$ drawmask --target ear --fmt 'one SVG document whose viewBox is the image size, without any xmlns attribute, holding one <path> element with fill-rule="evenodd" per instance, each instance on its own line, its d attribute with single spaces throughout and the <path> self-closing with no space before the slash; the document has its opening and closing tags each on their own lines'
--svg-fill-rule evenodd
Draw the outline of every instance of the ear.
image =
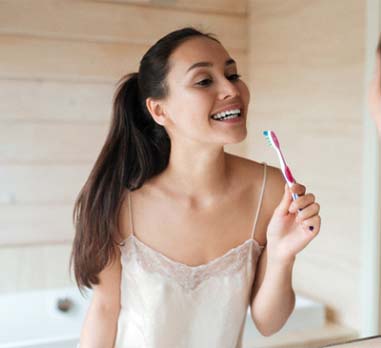
<svg viewBox="0 0 381 348">
<path fill-rule="evenodd" d="M 147 98 L 146 101 L 146 106 L 152 117 L 153 117 L 154 121 L 160 125 L 164 126 L 166 121 L 166 116 L 164 108 L 163 102 L 164 101 L 151 98 Z"/>
</svg>

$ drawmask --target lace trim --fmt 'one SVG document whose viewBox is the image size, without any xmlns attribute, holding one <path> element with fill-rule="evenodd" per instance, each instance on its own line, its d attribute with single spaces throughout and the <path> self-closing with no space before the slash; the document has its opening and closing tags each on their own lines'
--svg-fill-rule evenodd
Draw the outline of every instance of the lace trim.
<svg viewBox="0 0 381 348">
<path fill-rule="evenodd" d="M 169 279 L 174 280 L 182 287 L 187 290 L 194 290 L 204 281 L 212 277 L 221 275 L 224 276 L 233 274 L 240 270 L 246 262 L 252 261 L 253 255 L 258 258 L 264 247 L 259 245 L 254 239 L 250 239 L 236 247 L 231 249 L 223 255 L 205 264 L 194 266 L 187 265 L 173 260 L 160 253 L 143 243 L 133 235 L 130 235 L 123 243 L 121 247 L 122 261 L 127 262 L 134 256 L 139 265 L 146 271 L 152 273 L 157 273 Z"/>
</svg>

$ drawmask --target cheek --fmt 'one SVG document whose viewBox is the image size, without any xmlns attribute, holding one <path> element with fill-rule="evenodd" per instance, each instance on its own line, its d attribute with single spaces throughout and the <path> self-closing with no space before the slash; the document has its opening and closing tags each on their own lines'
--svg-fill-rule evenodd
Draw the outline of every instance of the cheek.
<svg viewBox="0 0 381 348">
<path fill-rule="evenodd" d="M 200 124 L 204 124 L 206 115 L 209 113 L 212 106 L 211 99 L 205 95 L 205 91 L 203 92 L 193 91 L 189 91 L 182 89 L 180 93 L 176 93 L 171 96 L 171 100 L 167 107 L 169 118 L 173 126 L 182 128 L 189 127 L 190 121 L 195 126 L 200 123 Z"/>
<path fill-rule="evenodd" d="M 239 88 L 241 97 L 243 101 L 246 106 L 249 104 L 250 98 L 250 92 L 246 84 L 242 80 Z"/>
</svg>

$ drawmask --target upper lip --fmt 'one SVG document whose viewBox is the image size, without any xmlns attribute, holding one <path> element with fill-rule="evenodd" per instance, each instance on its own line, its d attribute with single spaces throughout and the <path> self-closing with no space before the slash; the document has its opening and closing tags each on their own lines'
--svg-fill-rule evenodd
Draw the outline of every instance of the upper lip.
<svg viewBox="0 0 381 348">
<path fill-rule="evenodd" d="M 226 106 L 225 106 L 217 111 L 211 114 L 211 116 L 215 115 L 219 113 L 235 109 L 240 109 L 241 112 L 242 110 L 242 105 L 238 104 L 231 104 Z"/>
</svg>

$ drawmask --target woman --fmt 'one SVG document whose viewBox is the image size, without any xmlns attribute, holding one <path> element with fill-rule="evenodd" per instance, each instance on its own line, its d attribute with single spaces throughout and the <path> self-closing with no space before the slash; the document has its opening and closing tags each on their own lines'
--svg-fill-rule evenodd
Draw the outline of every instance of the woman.
<svg viewBox="0 0 381 348">
<path fill-rule="evenodd" d="M 236 63 L 215 37 L 190 28 L 185 28 L 168 34 L 151 47 L 140 62 L 139 72 L 125 77 L 115 94 L 111 127 L 105 144 L 75 206 L 76 234 L 73 247 L 72 259 L 78 286 L 93 287 L 93 298 L 84 323 L 80 340 L 81 348 L 180 347 L 240 347 L 244 322 L 248 305 L 255 325 L 263 335 L 271 335 L 282 327 L 293 310 L 295 298 L 291 280 L 295 256 L 318 234 L 320 227 L 319 207 L 312 194 L 306 194 L 304 185 L 295 184 L 291 190 L 286 186 L 278 169 L 224 152 L 224 145 L 242 142 L 247 134 L 246 125 L 249 96 L 248 88 L 238 75 Z M 299 194 L 300 198 L 292 201 L 291 192 Z"/>
</svg>

